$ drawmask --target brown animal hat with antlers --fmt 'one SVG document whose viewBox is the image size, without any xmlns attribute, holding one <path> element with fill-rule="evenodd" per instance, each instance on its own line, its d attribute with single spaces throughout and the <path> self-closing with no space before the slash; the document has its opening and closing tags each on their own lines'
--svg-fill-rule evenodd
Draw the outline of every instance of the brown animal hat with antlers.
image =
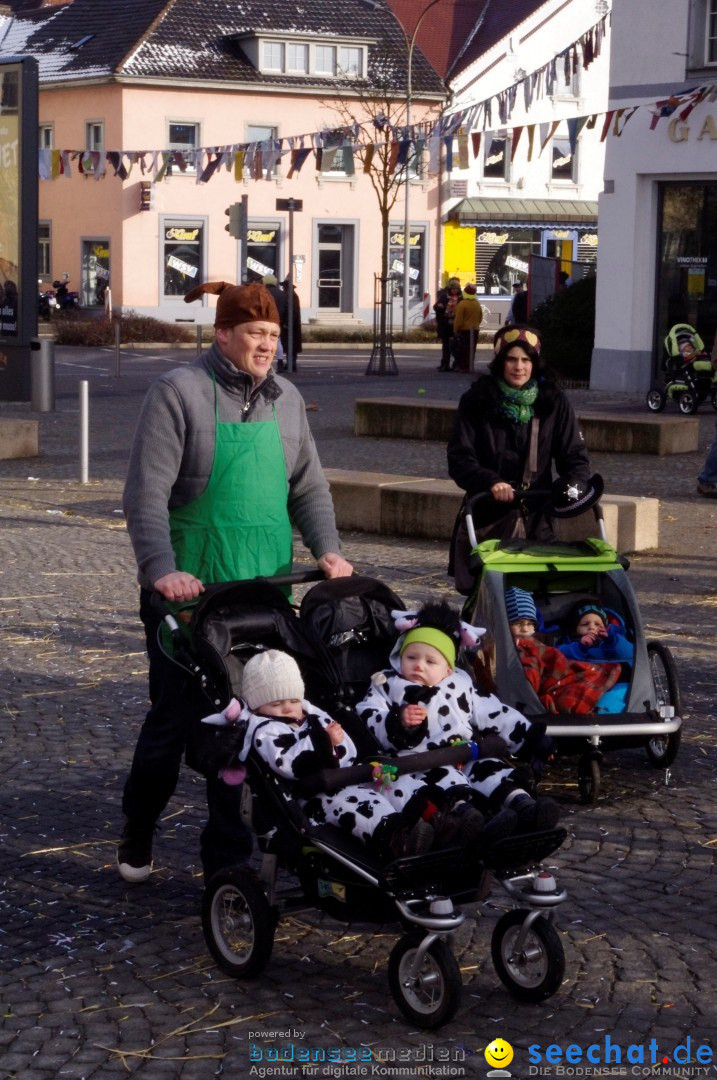
<svg viewBox="0 0 717 1080">
<path fill-rule="evenodd" d="M 205 294 L 218 295 L 214 326 L 218 329 L 228 329 L 240 323 L 264 321 L 280 325 L 279 313 L 271 293 L 261 284 L 235 285 L 222 281 L 218 282 L 208 282 L 194 286 L 183 298 L 188 303 L 201 298 Z"/>
</svg>

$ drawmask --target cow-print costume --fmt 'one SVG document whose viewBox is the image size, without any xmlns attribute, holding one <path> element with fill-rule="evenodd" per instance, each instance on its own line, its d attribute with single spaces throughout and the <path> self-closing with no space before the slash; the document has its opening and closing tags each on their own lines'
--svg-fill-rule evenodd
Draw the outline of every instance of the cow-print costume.
<svg viewBox="0 0 717 1080">
<path fill-rule="evenodd" d="M 260 716 L 245 707 L 241 718 L 248 721 L 253 747 L 274 772 L 290 781 L 300 779 L 326 768 L 346 767 L 357 763 L 357 750 L 349 735 L 345 732 L 343 742 L 333 747 L 325 730 L 332 721 L 326 713 L 304 700 L 302 706 L 304 717 L 300 723 L 281 718 Z M 382 822 L 391 817 L 390 827 L 402 824 L 395 808 L 382 794 L 369 785 L 348 785 L 334 794 L 318 794 L 299 801 L 309 819 L 315 824 L 329 824 L 337 826 L 365 842 L 370 840 Z"/>
<path fill-rule="evenodd" d="M 438 684 L 431 687 L 407 681 L 400 673 L 399 642 L 390 659 L 395 668 L 374 675 L 369 692 L 356 710 L 383 748 L 402 754 L 434 749 L 447 746 L 456 739 L 479 741 L 487 735 L 496 734 L 503 738 L 512 753 L 521 747 L 531 724 L 520 712 L 501 703 L 495 695 L 481 696 L 466 672 L 456 668 Z M 386 794 L 397 810 L 402 810 L 418 789 L 428 784 L 447 790 L 468 784 L 480 809 L 494 814 L 512 791 L 524 788 L 513 770 L 499 759 L 487 757 L 469 763 L 461 770 L 453 766 L 435 768 L 428 772 L 401 775 Z M 401 715 L 403 706 L 422 703 L 428 714 L 421 725 L 409 728 L 403 725 Z"/>
</svg>

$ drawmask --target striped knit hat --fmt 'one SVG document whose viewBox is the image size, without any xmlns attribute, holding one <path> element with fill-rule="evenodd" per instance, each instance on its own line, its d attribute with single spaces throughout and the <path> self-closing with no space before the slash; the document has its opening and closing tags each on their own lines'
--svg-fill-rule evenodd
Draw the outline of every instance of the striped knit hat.
<svg viewBox="0 0 717 1080">
<path fill-rule="evenodd" d="M 531 620 L 537 627 L 538 620 L 536 607 L 531 594 L 524 590 L 516 587 L 506 589 L 505 596 L 505 603 L 508 622 L 513 623 L 523 619 Z"/>
</svg>

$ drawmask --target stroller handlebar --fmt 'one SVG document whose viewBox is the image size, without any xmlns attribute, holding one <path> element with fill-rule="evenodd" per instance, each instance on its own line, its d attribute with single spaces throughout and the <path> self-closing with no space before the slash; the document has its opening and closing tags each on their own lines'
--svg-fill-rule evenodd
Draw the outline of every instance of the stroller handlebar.
<svg viewBox="0 0 717 1080">
<path fill-rule="evenodd" d="M 490 491 L 486 491 L 467 496 L 466 501 L 465 522 L 471 549 L 477 546 L 478 541 L 473 520 L 473 511 L 477 505 L 493 497 Z M 512 485 L 517 496 L 530 503 L 534 503 L 534 509 L 548 508 L 554 496 L 553 490 L 531 489 L 521 490 Z M 590 508 L 593 512 L 595 519 L 598 523 L 601 538 L 606 539 L 604 528 L 604 516 L 599 498 Z M 505 503 L 507 508 L 513 504 Z"/>
</svg>

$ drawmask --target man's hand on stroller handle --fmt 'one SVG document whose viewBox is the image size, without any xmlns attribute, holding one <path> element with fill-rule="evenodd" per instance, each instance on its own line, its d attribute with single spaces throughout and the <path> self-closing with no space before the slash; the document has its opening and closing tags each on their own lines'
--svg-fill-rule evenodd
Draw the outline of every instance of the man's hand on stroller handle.
<svg viewBox="0 0 717 1080">
<path fill-rule="evenodd" d="M 154 582 L 154 589 L 158 592 L 168 601 L 174 601 L 187 602 L 193 600 L 205 591 L 203 583 L 193 575 L 182 571 L 173 571 Z"/>
<path fill-rule="evenodd" d="M 350 577 L 353 573 L 353 566 L 338 553 L 328 552 L 317 559 L 317 564 L 327 578 Z"/>
</svg>

